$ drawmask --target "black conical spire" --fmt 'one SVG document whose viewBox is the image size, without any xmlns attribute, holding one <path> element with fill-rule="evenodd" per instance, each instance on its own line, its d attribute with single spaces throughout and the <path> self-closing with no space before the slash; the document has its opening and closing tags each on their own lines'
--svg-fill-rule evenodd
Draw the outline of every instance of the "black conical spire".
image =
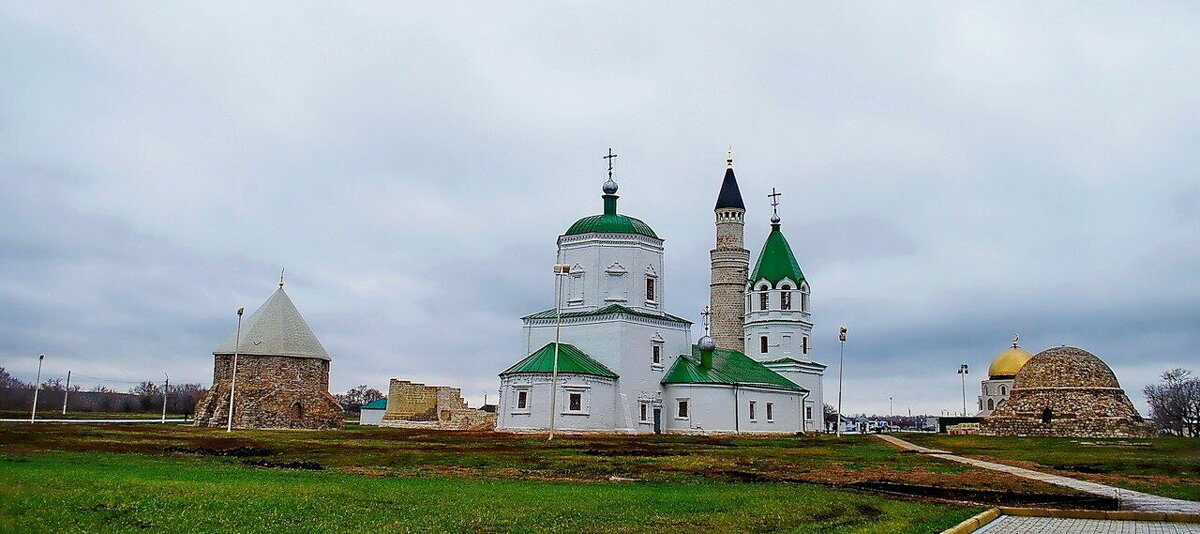
<svg viewBox="0 0 1200 534">
<path fill-rule="evenodd" d="M 719 210 L 725 208 L 733 208 L 746 209 L 733 170 L 733 160 L 731 150 L 727 160 L 727 168 L 714 210 Z"/>
</svg>

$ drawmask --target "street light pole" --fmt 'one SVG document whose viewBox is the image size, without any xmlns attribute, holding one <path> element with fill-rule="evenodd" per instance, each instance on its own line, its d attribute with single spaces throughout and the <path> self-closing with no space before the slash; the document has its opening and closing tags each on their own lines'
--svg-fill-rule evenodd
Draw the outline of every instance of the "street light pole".
<svg viewBox="0 0 1200 534">
<path fill-rule="evenodd" d="M 165 420 L 167 407 L 169 384 L 169 375 L 165 373 L 165 380 L 163 392 L 163 403 L 162 416 L 161 423 L 165 424 Z"/>
<path fill-rule="evenodd" d="M 71 370 L 69 370 L 67 375 L 66 386 L 64 390 L 64 397 L 62 414 L 65 416 L 67 411 L 67 403 L 70 387 Z"/>
<path fill-rule="evenodd" d="M 35 385 L 31 415 L 31 422 L 35 421 L 36 417 L 36 410 L 38 397 L 38 393 L 40 388 L 40 375 L 45 354 L 39 354 L 39 362 L 36 381 L 35 380 Z"/>
<path fill-rule="evenodd" d="M 239 307 L 237 311 L 238 323 L 235 338 L 235 344 L 232 365 L 231 390 L 230 392 L 229 401 L 227 427 L 227 432 L 231 432 L 232 428 L 232 420 L 234 408 L 234 398 L 235 392 L 238 357 L 240 342 L 240 327 L 244 311 L 244 307 Z"/>
<path fill-rule="evenodd" d="M 962 383 L 962 407 L 963 405 L 962 413 L 965 418 L 967 415 L 966 403 L 965 386 L 965 378 L 968 373 L 968 365 L 965 363 L 963 363 L 958 370 L 958 374 L 960 374 Z"/>
<path fill-rule="evenodd" d="M 841 326 L 839 332 L 840 349 L 839 360 L 838 404 L 837 412 L 835 422 L 836 436 L 840 438 L 841 434 L 842 400 L 842 391 L 844 363 L 844 346 L 846 339 L 847 327 Z"/>
<path fill-rule="evenodd" d="M 557 378 L 558 370 L 561 323 L 561 294 L 563 277 L 570 273 L 570 264 L 556 263 L 553 268 L 555 279 L 555 297 L 556 321 L 552 373 L 550 388 L 550 404 L 549 435 L 548 440 L 552 440 L 554 436 L 554 426 L 556 407 Z"/>
</svg>

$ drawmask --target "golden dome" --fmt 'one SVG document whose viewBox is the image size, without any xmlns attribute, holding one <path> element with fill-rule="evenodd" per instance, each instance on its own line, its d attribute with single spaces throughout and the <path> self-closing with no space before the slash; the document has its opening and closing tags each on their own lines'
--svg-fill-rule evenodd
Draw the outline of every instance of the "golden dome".
<svg viewBox="0 0 1200 534">
<path fill-rule="evenodd" d="M 1012 341 L 1012 347 L 996 356 L 989 367 L 988 374 L 990 379 L 1000 379 L 1013 378 L 1017 373 L 1034 355 L 1018 345 L 1019 337 Z"/>
</svg>

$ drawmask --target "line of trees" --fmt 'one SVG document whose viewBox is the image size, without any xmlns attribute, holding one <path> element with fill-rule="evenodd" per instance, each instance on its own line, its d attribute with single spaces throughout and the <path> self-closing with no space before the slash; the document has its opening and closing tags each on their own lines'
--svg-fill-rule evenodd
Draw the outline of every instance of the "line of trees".
<svg viewBox="0 0 1200 534">
<path fill-rule="evenodd" d="M 1200 437 L 1200 378 L 1193 376 L 1190 370 L 1177 368 L 1166 372 L 1161 376 L 1162 382 L 1145 386 L 1143 392 L 1150 406 L 1150 418 L 1166 431 L 1179 436 Z"/>
<path fill-rule="evenodd" d="M 103 412 L 151 412 L 162 410 L 162 383 L 144 381 L 124 392 L 100 384 L 84 392 L 80 386 L 71 384 L 68 396 L 68 411 Z M 0 409 L 29 409 L 32 398 L 33 384 L 16 378 L 0 366 Z M 168 391 L 167 413 L 176 414 L 190 414 L 198 403 L 207 393 L 208 389 L 198 383 L 170 384 Z M 43 381 L 38 399 L 38 409 L 61 409 L 63 396 L 55 393 L 67 393 L 65 381 L 60 378 L 51 378 Z"/>
<path fill-rule="evenodd" d="M 343 393 L 335 394 L 335 398 L 342 407 L 349 412 L 359 412 L 362 405 L 384 398 L 384 394 L 378 390 L 364 385 L 360 385 Z"/>
</svg>

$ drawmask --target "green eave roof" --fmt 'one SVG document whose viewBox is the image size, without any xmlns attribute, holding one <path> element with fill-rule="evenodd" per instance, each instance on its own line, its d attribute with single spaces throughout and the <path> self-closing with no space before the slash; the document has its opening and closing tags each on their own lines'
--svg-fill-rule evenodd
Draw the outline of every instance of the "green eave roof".
<svg viewBox="0 0 1200 534">
<path fill-rule="evenodd" d="M 711 367 L 706 369 L 701 366 L 701 355 L 699 349 L 693 344 L 692 356 L 680 356 L 661 381 L 664 384 L 706 384 L 749 385 L 790 390 L 803 392 L 807 390 L 738 351 L 718 348 L 713 351 Z"/>
<path fill-rule="evenodd" d="M 378 409 L 382 410 L 386 409 L 387 405 L 387 398 L 385 397 L 364 405 L 362 405 L 360 409 Z"/>
<path fill-rule="evenodd" d="M 650 318 L 692 325 L 691 321 L 666 313 L 660 313 L 637 310 L 618 304 L 613 304 L 595 310 L 587 311 L 561 311 L 562 318 L 566 318 L 595 316 L 613 314 L 624 314 L 633 316 Z M 524 319 L 554 319 L 557 312 L 553 309 L 543 311 L 534 313 L 521 318 Z"/>
<path fill-rule="evenodd" d="M 562 343 L 559 345 L 558 362 L 558 373 L 566 373 L 590 375 L 618 379 L 618 375 L 573 345 Z M 549 343 L 516 364 L 501 373 L 500 376 L 522 373 L 552 373 L 554 365 L 554 343 Z"/>
<path fill-rule="evenodd" d="M 798 285 L 804 280 L 804 276 L 788 242 L 776 224 L 767 238 L 750 279 L 751 283 L 764 279 L 775 285 L 785 279 L 790 279 Z"/>
<path fill-rule="evenodd" d="M 591 233 L 602 233 L 635 234 L 660 239 L 648 224 L 636 218 L 614 213 L 610 214 L 606 213 L 582 218 L 577 221 L 566 231 L 565 235 L 575 235 Z"/>
</svg>

